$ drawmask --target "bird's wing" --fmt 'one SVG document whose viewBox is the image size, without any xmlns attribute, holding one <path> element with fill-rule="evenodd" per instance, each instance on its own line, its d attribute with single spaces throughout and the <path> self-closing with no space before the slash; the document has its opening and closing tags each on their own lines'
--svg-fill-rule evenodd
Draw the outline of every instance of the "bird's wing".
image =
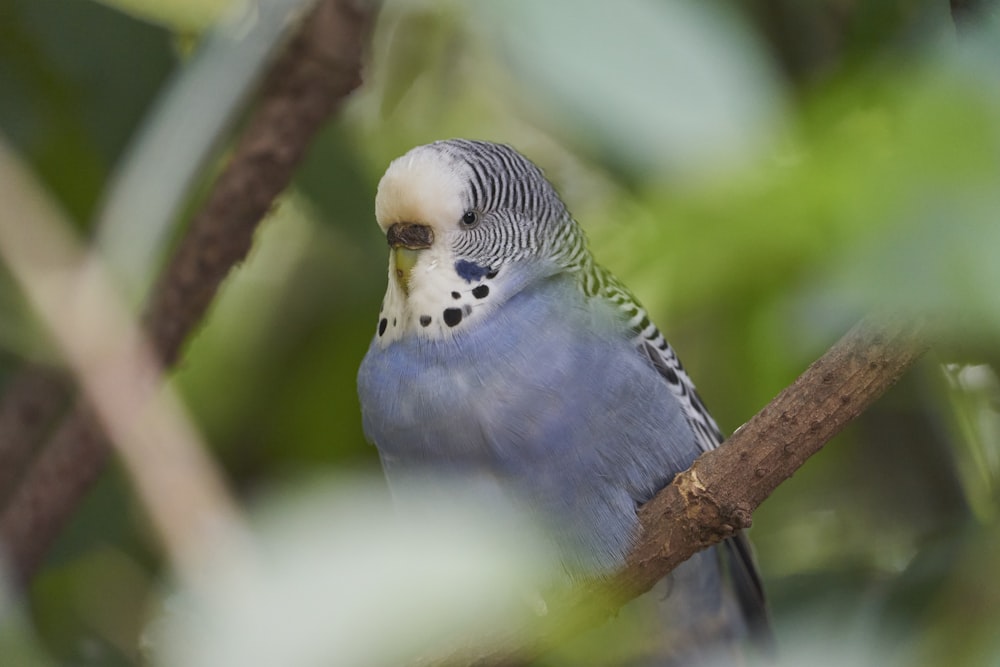
<svg viewBox="0 0 1000 667">
<path fill-rule="evenodd" d="M 723 434 L 708 411 L 676 354 L 657 327 L 650 320 L 646 311 L 630 291 L 611 272 L 593 263 L 583 277 L 584 291 L 600 297 L 612 304 L 624 314 L 633 333 L 636 348 L 648 357 L 668 385 L 673 395 L 677 398 L 696 437 L 699 449 L 704 452 L 716 448 L 724 439 Z"/>
<path fill-rule="evenodd" d="M 767 654 L 773 651 L 774 641 L 763 587 L 750 543 L 744 532 L 738 532 L 732 537 L 724 541 L 720 553 L 738 602 L 754 640 Z M 669 385 L 687 411 L 688 420 L 698 440 L 699 446 L 705 451 L 716 448 L 724 439 L 720 430 L 708 412 L 672 349 L 663 339 L 662 335 L 656 330 L 655 335 L 662 342 L 659 346 L 654 342 L 642 341 L 642 349 Z"/>
<path fill-rule="evenodd" d="M 721 431 L 707 409 L 673 349 L 669 345 L 656 327 L 650 323 L 645 329 L 636 333 L 642 338 L 636 342 L 641 351 L 645 353 L 667 383 L 670 389 L 681 404 L 690 425 L 696 436 L 699 448 L 703 451 L 708 451 L 717 447 L 724 439 Z"/>
<path fill-rule="evenodd" d="M 693 382 L 684 369 L 679 359 L 656 325 L 651 322 L 645 310 L 631 292 L 608 271 L 595 266 L 599 276 L 595 277 L 593 291 L 614 305 L 623 312 L 633 333 L 637 350 L 649 359 L 680 403 L 695 436 L 699 447 L 703 452 L 715 449 L 725 438 L 697 392 Z M 720 553 L 731 584 L 752 636 L 763 649 L 768 650 L 774 645 L 763 587 L 749 540 L 742 531 L 723 542 Z"/>
</svg>

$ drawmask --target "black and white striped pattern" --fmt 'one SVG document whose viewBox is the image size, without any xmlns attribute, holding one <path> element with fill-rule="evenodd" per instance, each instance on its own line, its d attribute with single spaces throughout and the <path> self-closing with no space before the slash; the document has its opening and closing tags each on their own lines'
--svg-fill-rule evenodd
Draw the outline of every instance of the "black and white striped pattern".
<svg viewBox="0 0 1000 667">
<path fill-rule="evenodd" d="M 453 139 L 430 144 L 424 148 L 438 151 L 465 168 L 468 180 L 466 208 L 480 216 L 480 224 L 466 233 L 455 245 L 456 255 L 493 269 L 532 255 L 546 256 L 567 271 L 577 275 L 581 289 L 589 296 L 610 301 L 622 311 L 635 335 L 634 342 L 639 352 L 647 356 L 658 370 L 682 405 L 703 450 L 713 449 L 725 438 L 710 415 L 675 353 L 633 294 L 609 272 L 594 262 L 581 227 L 572 218 L 558 195 L 539 168 L 511 147 L 494 143 L 461 139 Z"/>
<path fill-rule="evenodd" d="M 471 261 L 497 259 L 505 263 L 520 260 L 527 256 L 544 254 L 564 265 L 579 260 L 586 251 L 585 238 L 558 195 L 537 166 L 507 145 L 462 139 L 452 139 L 429 144 L 426 148 L 441 152 L 465 168 L 469 184 L 465 206 L 479 215 L 483 222 L 474 229 L 470 229 L 454 247 L 457 252 Z"/>
<path fill-rule="evenodd" d="M 624 313 L 635 336 L 634 342 L 639 351 L 647 356 L 667 382 L 671 390 L 685 409 L 685 413 L 703 451 L 714 449 L 724 440 L 724 436 L 700 397 L 693 382 L 674 351 L 656 325 L 650 321 L 647 313 L 635 296 L 609 271 L 592 261 L 583 268 L 581 283 L 585 292 L 613 303 Z"/>
</svg>

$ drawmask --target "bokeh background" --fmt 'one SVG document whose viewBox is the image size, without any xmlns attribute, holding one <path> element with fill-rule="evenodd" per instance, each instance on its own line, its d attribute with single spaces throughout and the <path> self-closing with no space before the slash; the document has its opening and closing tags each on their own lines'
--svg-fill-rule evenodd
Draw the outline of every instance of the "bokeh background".
<svg viewBox="0 0 1000 667">
<path fill-rule="evenodd" d="M 957 23 L 945 0 L 745 0 L 732 2 L 479 0 L 474 2 L 388 1 L 379 14 L 362 86 L 314 143 L 292 186 L 258 232 L 251 256 L 228 280 L 173 376 L 197 425 L 238 496 L 248 505 L 346 473 L 377 473 L 377 456 L 362 436 L 354 376 L 373 332 L 386 274 L 386 248 L 372 217 L 375 185 L 390 160 L 417 144 L 455 135 L 509 142 L 543 167 L 589 235 L 596 256 L 631 286 L 672 341 L 724 431 L 731 432 L 755 413 L 866 312 L 928 310 L 938 324 L 938 345 L 915 370 L 763 504 L 751 529 L 788 665 L 805 655 L 837 664 L 1000 665 L 1000 526 L 1000 388 L 995 371 L 1000 357 L 1000 34 L 989 2 Z M 154 114 L 170 81 L 183 76 L 225 3 L 127 0 L 4 0 L 0 5 L 0 130 L 74 223 L 80 238 L 90 238 L 111 177 L 142 124 Z M 162 609 L 165 563 L 125 475 L 113 464 L 65 531 L 24 598 L 0 609 L 0 664 L 145 665 L 144 630 Z M 0 283 L 0 386 L 27 361 L 52 354 L 17 287 L 5 275 Z M 212 176 L 209 168 L 156 251 L 162 263 Z"/>
</svg>

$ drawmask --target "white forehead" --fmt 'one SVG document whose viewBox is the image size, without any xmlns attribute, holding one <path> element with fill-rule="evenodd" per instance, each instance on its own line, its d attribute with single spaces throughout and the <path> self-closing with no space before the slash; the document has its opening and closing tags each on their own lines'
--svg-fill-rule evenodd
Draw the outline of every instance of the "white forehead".
<svg viewBox="0 0 1000 667">
<path fill-rule="evenodd" d="M 378 187 L 375 206 L 377 222 L 384 231 L 395 222 L 412 222 L 441 227 L 457 222 L 465 211 L 468 182 L 468 167 L 463 163 L 432 147 L 420 146 L 391 162 Z"/>
</svg>

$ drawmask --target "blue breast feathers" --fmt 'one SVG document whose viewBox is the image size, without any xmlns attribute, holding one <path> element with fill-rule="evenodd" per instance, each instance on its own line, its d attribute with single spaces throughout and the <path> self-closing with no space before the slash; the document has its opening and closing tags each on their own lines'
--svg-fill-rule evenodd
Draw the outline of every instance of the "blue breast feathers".
<svg viewBox="0 0 1000 667">
<path fill-rule="evenodd" d="M 379 448 L 390 484 L 414 473 L 454 474 L 461 477 L 490 477 L 511 497 L 541 513 L 551 523 L 568 569 L 591 573 L 619 568 L 631 545 L 636 525 L 635 509 L 699 455 L 698 445 L 678 403 L 648 359 L 637 351 L 621 313 L 602 300 L 587 297 L 568 276 L 556 276 L 516 294 L 483 321 L 440 341 L 410 335 L 383 348 L 373 343 L 360 368 L 358 382 L 365 434 Z"/>
</svg>

